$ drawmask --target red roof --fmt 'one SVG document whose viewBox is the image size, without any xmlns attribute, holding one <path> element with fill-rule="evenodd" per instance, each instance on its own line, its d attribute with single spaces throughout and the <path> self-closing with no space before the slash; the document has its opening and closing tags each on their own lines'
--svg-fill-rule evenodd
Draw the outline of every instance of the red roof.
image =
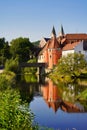
<svg viewBox="0 0 87 130">
<path fill-rule="evenodd" d="M 68 43 L 64 46 L 62 50 L 64 51 L 68 50 L 72 50 L 81 42 L 76 42 L 72 43 Z"/>
<path fill-rule="evenodd" d="M 57 40 L 56 37 L 55 38 L 51 38 L 46 44 L 43 48 L 41 52 L 39 53 L 42 54 L 45 50 L 49 49 L 58 48 L 60 47 L 60 45 Z"/>
<path fill-rule="evenodd" d="M 83 33 L 79 33 L 81 34 L 66 34 L 65 36 L 67 40 L 87 40 L 87 34 Z"/>
</svg>

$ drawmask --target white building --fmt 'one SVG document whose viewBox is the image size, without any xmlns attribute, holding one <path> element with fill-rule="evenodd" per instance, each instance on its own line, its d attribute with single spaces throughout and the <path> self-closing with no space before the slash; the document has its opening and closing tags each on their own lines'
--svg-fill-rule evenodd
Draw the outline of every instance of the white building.
<svg viewBox="0 0 87 130">
<path fill-rule="evenodd" d="M 78 41 L 80 42 L 68 43 L 63 47 L 62 52 L 62 56 L 67 56 L 67 54 L 72 53 L 76 53 L 74 52 L 84 54 L 86 61 L 87 59 L 87 41 Z"/>
</svg>

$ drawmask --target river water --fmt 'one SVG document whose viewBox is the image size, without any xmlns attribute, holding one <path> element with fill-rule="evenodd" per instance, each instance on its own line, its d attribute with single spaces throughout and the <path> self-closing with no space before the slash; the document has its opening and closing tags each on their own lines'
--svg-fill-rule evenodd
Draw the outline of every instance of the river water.
<svg viewBox="0 0 87 130">
<path fill-rule="evenodd" d="M 20 87 L 20 92 L 22 99 L 23 100 L 27 100 L 27 101 L 29 104 L 29 108 L 31 109 L 35 116 L 35 121 L 41 126 L 47 127 L 49 128 L 53 128 L 53 130 L 87 130 L 87 101 L 79 101 L 75 100 L 76 96 L 86 89 L 86 86 L 82 85 L 70 84 L 62 84 L 60 83 L 56 85 L 52 82 L 52 80 L 46 78 L 46 80 L 38 81 L 34 78 L 31 76 L 29 77 L 28 75 L 24 77 L 26 78 L 22 78 L 22 80 L 19 85 Z"/>
</svg>

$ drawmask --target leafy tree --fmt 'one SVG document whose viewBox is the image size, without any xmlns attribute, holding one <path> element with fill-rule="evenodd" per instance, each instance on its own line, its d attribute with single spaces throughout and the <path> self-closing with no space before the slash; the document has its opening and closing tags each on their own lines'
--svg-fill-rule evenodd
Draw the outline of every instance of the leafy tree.
<svg viewBox="0 0 87 130">
<path fill-rule="evenodd" d="M 58 62 L 58 64 L 55 69 L 54 72 L 55 76 L 56 74 L 61 76 L 62 77 L 67 76 L 67 75 L 71 77 L 76 77 L 80 76 L 84 69 L 86 69 L 86 66 L 87 64 L 83 54 L 73 53 L 75 54 L 68 54 L 67 56 L 63 56 Z"/>
<path fill-rule="evenodd" d="M 3 91 L 10 87 L 15 85 L 16 81 L 16 77 L 15 73 L 14 73 L 10 71 L 4 71 L 4 72 L 0 74 L 0 91 Z"/>
<path fill-rule="evenodd" d="M 18 73 L 19 71 L 19 64 L 17 56 L 15 59 L 12 58 L 6 61 L 5 66 L 5 70 L 7 71 L 11 71 L 15 73 Z"/>
<path fill-rule="evenodd" d="M 19 62 L 25 62 L 29 60 L 32 55 L 32 51 L 30 50 L 33 50 L 33 44 L 31 44 L 28 38 L 24 38 L 20 37 L 20 38 L 15 39 L 11 41 L 10 46 L 11 44 L 10 50 L 13 57 L 14 58 L 19 57 Z"/>
<path fill-rule="evenodd" d="M 0 65 L 4 65 L 7 58 L 8 59 L 9 59 L 11 55 L 10 52 L 10 48 L 9 43 L 5 41 L 5 38 L 0 38 Z"/>
<path fill-rule="evenodd" d="M 40 41 L 38 40 L 39 41 L 35 41 L 31 43 L 34 45 L 33 52 L 34 56 L 35 55 L 36 58 L 41 50 L 41 48 L 39 46 Z"/>
<path fill-rule="evenodd" d="M 33 45 L 37 47 L 39 47 L 40 40 L 39 42 L 39 40 L 37 41 L 32 42 Z"/>
</svg>

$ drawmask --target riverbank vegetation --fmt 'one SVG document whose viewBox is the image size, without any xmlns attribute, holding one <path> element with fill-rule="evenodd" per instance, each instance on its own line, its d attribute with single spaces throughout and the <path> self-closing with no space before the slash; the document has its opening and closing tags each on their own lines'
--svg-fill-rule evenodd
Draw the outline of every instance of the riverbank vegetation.
<svg viewBox="0 0 87 130">
<path fill-rule="evenodd" d="M 83 86 L 86 88 L 79 94 L 77 94 L 76 99 L 77 100 L 85 100 L 83 101 L 87 100 L 87 84 L 86 80 L 82 80 L 84 79 L 87 79 L 87 61 L 85 59 L 83 54 L 79 54 L 75 53 L 73 54 L 69 54 L 66 56 L 61 57 L 61 59 L 59 60 L 57 65 L 52 71 L 49 75 L 49 76 L 57 85 L 59 82 L 67 84 L 68 87 L 68 84 L 72 84 L 73 87 L 73 83 L 74 83 L 78 84 L 78 88 L 79 86 Z"/>
<path fill-rule="evenodd" d="M 18 88 L 16 91 L 15 86 L 16 85 L 15 74 L 12 72 L 6 71 L 1 74 L 0 75 L 0 129 L 5 130 L 20 130 L 18 129 L 25 130 L 23 129 L 28 130 L 34 130 L 38 129 L 38 126 L 37 125 L 33 125 L 34 117 L 33 113 L 31 111 L 28 107 L 28 104 L 27 103 L 22 101 L 20 97 L 20 92 L 19 94 Z"/>
<path fill-rule="evenodd" d="M 20 63 L 24 62 L 28 62 L 31 63 L 36 61 L 35 56 L 36 58 L 39 48 L 38 50 L 38 46 L 35 46 L 35 41 L 34 44 L 30 42 L 28 38 L 18 38 L 13 40 L 9 43 L 5 41 L 5 38 L 1 38 L 0 41 L 0 67 L 2 70 L 4 66 L 4 70 L 3 73 L 0 74 L 0 129 L 3 130 L 39 130 L 40 128 L 34 121 L 34 115 L 30 109 L 29 110 L 29 105 L 27 101 L 26 100 L 22 100 L 20 92 L 16 85 L 17 79 L 17 75 L 20 74 L 20 66 L 19 68 Z M 25 68 L 24 71 L 26 73 L 31 73 L 35 74 L 36 72 L 36 68 Z M 32 77 L 32 81 L 34 81 L 33 75 Z M 26 79 L 27 83 L 29 79 Z M 36 79 L 35 80 L 36 82 Z"/>
<path fill-rule="evenodd" d="M 73 82 L 75 79 L 80 78 L 87 77 L 87 63 L 85 59 L 83 54 L 73 53 L 75 54 L 69 54 L 66 56 L 61 57 L 59 61 L 58 62 L 57 66 L 53 69 L 52 73 L 50 73 L 50 77 L 56 82 L 58 81 L 65 82 Z"/>
<path fill-rule="evenodd" d="M 9 43 L 5 41 L 5 38 L 1 38 L 0 41 L 0 64 L 1 70 L 4 66 L 4 70 L 3 73 L 0 74 L 0 129 L 5 130 L 20 130 L 18 129 L 25 130 L 34 130 L 38 129 L 38 127 L 35 123 L 35 125 L 33 125 L 34 120 L 34 116 L 30 109 L 29 110 L 29 105 L 26 101 L 22 101 L 19 90 L 16 87 L 16 74 L 18 74 L 20 70 L 19 68 L 19 64 L 22 62 L 26 62 L 35 57 L 35 46 L 30 42 L 28 38 L 18 38 L 13 40 Z"/>
<path fill-rule="evenodd" d="M 5 41 L 5 38 L 0 38 L 0 67 L 5 66 L 6 62 L 10 62 L 11 65 L 11 61 L 13 63 L 12 61 L 15 60 L 17 60 L 15 61 L 19 63 L 19 64 L 23 62 L 27 62 L 37 56 L 37 55 L 39 51 L 39 47 L 37 45 L 39 41 L 34 42 L 30 42 L 29 38 L 26 38 L 21 37 L 14 39 L 10 42 Z M 10 61 L 8 60 L 12 60 Z"/>
</svg>

